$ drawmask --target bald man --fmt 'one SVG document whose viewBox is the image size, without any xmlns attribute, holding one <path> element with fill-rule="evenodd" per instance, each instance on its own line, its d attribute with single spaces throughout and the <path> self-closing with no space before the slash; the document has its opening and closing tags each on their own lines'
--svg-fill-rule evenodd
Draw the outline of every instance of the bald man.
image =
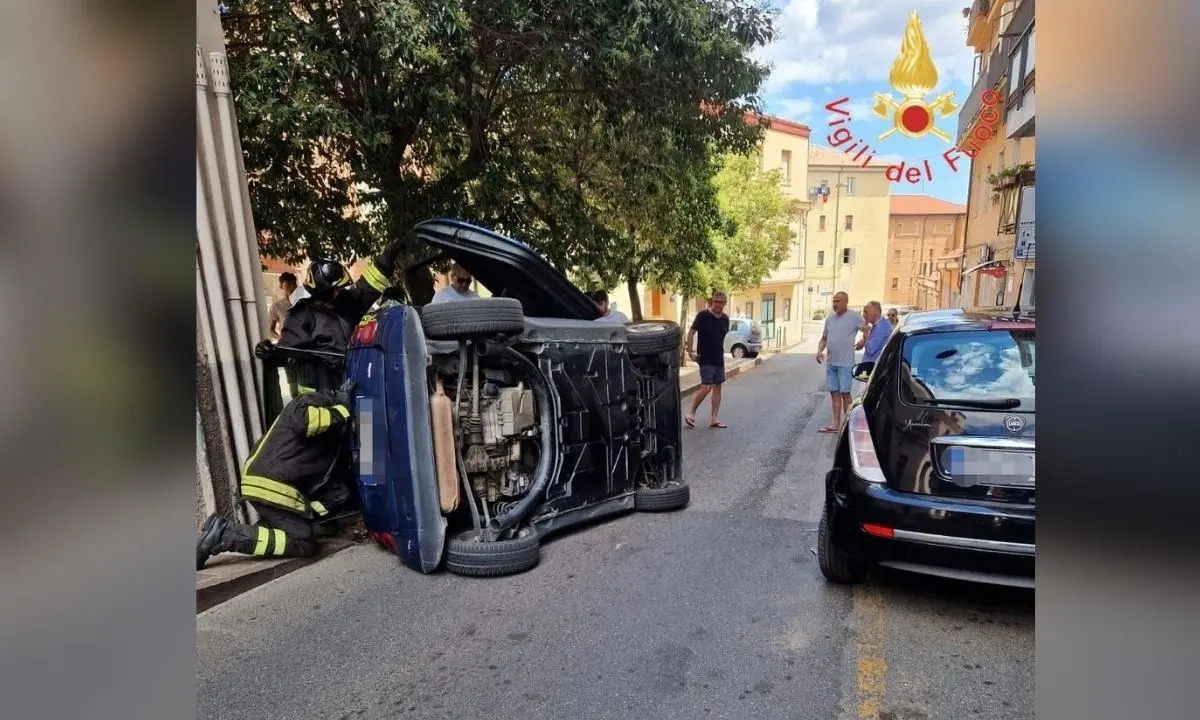
<svg viewBox="0 0 1200 720">
<path fill-rule="evenodd" d="M 472 275 L 456 262 L 451 268 L 450 279 L 450 285 L 436 292 L 430 303 L 434 304 L 459 300 L 479 298 L 478 294 L 471 289 Z"/>
<path fill-rule="evenodd" d="M 862 348 L 862 343 L 856 343 L 857 334 L 862 331 L 864 342 L 870 332 L 862 315 L 856 311 L 848 309 L 848 294 L 840 291 L 833 296 L 833 312 L 826 317 L 823 332 L 817 349 L 816 358 L 818 363 L 824 362 L 827 348 L 826 380 L 831 399 L 833 422 L 819 429 L 824 433 L 837 433 L 840 429 L 841 421 L 850 408 L 852 380 L 851 369 L 855 363 L 855 351 Z"/>
</svg>

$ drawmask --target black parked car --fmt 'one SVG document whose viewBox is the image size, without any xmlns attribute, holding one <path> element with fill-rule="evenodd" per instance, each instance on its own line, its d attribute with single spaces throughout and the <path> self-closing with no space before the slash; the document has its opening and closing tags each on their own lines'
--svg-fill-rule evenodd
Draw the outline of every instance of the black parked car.
<svg viewBox="0 0 1200 720">
<path fill-rule="evenodd" d="M 840 583 L 859 583 L 871 564 L 968 580 L 1033 587 L 1035 551 L 1035 323 L 1033 318 L 982 314 L 914 314 L 892 336 L 876 362 L 856 365 L 852 373 L 869 384 L 842 426 L 832 469 L 826 475 L 825 505 L 818 532 L 819 566 L 827 579 Z"/>
<path fill-rule="evenodd" d="M 689 486 L 682 482 L 681 421 L 678 354 L 682 333 L 674 323 L 599 323 L 597 305 L 523 243 L 458 220 L 437 219 L 418 224 L 413 231 L 429 251 L 422 264 L 455 261 L 468 270 L 494 297 L 415 307 L 390 302 L 363 318 L 346 355 L 346 377 L 355 382 L 351 453 L 366 526 L 372 538 L 416 570 L 429 573 L 444 563 L 451 572 L 469 575 L 502 575 L 527 569 L 538 562 L 540 541 L 547 533 L 630 510 L 673 510 L 689 503 Z"/>
</svg>

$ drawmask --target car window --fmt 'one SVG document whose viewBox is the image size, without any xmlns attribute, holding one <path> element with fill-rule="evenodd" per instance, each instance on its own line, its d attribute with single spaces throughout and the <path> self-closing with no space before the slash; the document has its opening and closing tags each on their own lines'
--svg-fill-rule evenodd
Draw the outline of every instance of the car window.
<svg viewBox="0 0 1200 720">
<path fill-rule="evenodd" d="M 740 328 L 740 322 L 736 320 L 730 320 L 730 332 L 737 332 Z"/>
<path fill-rule="evenodd" d="M 910 337 L 904 342 L 900 383 L 901 398 L 909 404 L 922 404 L 924 400 L 957 398 L 984 399 L 1015 398 L 1021 400 L 1020 411 L 1033 412 L 1035 396 L 1035 333 L 1033 329 L 1001 330 L 934 333 Z"/>
</svg>

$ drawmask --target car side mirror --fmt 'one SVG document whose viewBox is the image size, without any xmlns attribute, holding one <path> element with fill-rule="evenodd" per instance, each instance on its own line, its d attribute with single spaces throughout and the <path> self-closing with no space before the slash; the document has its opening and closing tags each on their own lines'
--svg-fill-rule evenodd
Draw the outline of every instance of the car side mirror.
<svg viewBox="0 0 1200 720">
<path fill-rule="evenodd" d="M 867 382 L 869 379 L 875 364 L 873 361 L 859 363 L 853 366 L 852 373 L 853 378 L 861 382 Z"/>
</svg>

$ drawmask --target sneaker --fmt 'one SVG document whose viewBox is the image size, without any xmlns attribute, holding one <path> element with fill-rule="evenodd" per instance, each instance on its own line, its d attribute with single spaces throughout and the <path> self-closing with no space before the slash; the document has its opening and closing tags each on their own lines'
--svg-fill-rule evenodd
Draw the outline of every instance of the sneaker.
<svg viewBox="0 0 1200 720">
<path fill-rule="evenodd" d="M 215 513 L 207 518 L 201 527 L 196 547 L 197 571 L 203 569 L 208 559 L 217 552 L 229 522 Z"/>
</svg>

